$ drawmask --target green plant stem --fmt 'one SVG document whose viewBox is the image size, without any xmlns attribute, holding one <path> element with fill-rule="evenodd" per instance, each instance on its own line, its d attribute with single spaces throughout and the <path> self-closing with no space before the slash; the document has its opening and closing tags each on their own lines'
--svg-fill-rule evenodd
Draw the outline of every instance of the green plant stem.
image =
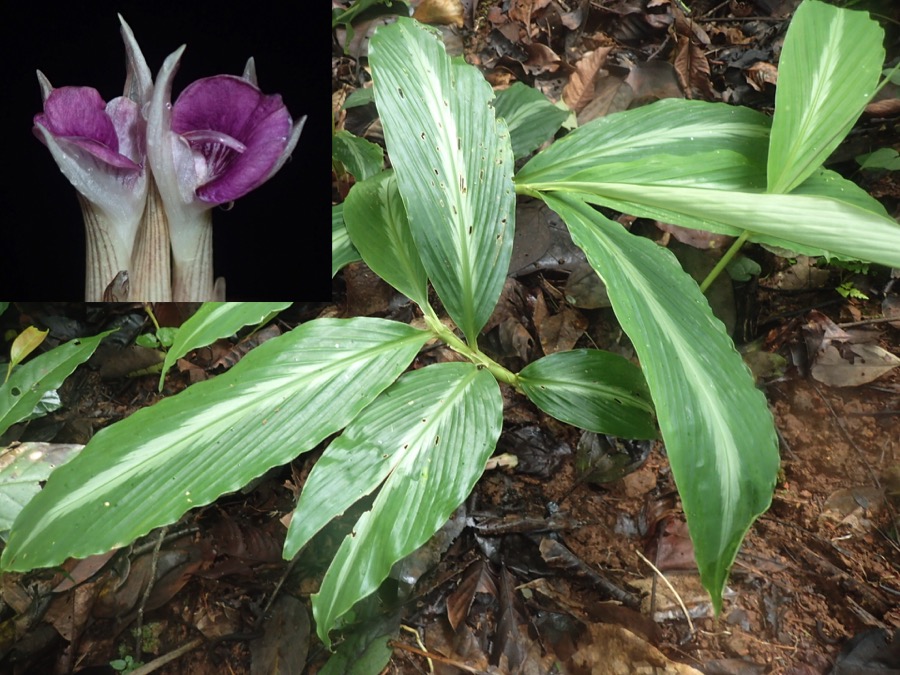
<svg viewBox="0 0 900 675">
<path fill-rule="evenodd" d="M 737 253 L 750 236 L 750 231 L 745 230 L 733 243 L 728 250 L 710 272 L 700 285 L 700 291 L 705 293 L 708 288 Z"/>
<path fill-rule="evenodd" d="M 423 308 L 423 315 L 426 323 L 432 332 L 453 350 L 464 356 L 477 365 L 486 369 L 499 381 L 510 385 L 518 389 L 518 376 L 491 359 L 475 347 L 471 347 L 440 322 L 431 306 Z"/>
</svg>

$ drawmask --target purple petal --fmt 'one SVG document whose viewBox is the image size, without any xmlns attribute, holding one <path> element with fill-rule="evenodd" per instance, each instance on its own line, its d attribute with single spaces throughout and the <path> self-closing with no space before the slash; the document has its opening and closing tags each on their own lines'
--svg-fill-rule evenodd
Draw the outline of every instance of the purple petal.
<svg viewBox="0 0 900 675">
<path fill-rule="evenodd" d="M 87 87 L 62 87 L 51 91 L 44 104 L 44 112 L 35 116 L 34 124 L 45 128 L 55 137 L 65 139 L 107 163 L 118 168 L 141 169 L 138 164 L 119 153 L 119 138 L 113 121 L 107 111 L 107 106 L 97 90 Z"/>
<path fill-rule="evenodd" d="M 291 118 L 279 95 L 264 95 L 254 85 L 239 77 L 227 75 L 220 75 L 199 80 L 188 86 L 179 97 L 172 109 L 172 129 L 186 138 L 191 144 L 192 150 L 206 160 L 206 178 L 195 194 L 203 201 L 216 204 L 234 200 L 261 185 L 271 174 L 272 170 L 279 162 L 288 143 L 292 128 Z M 234 143 L 222 143 L 223 136 L 217 142 L 215 134 L 220 134 L 246 147 L 242 153 Z"/>
</svg>

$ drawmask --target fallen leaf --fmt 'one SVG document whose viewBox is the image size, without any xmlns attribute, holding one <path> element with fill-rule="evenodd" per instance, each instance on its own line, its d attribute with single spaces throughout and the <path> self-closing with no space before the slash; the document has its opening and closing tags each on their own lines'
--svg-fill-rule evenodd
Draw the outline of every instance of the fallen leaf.
<svg viewBox="0 0 900 675">
<path fill-rule="evenodd" d="M 588 322 L 581 313 L 569 307 L 563 307 L 558 314 L 548 317 L 537 329 L 539 338 L 544 354 L 547 355 L 561 351 L 571 350 L 588 326 Z"/>
<path fill-rule="evenodd" d="M 635 103 L 646 103 L 665 98 L 683 98 L 683 93 L 679 84 L 678 76 L 674 67 L 666 61 L 648 61 L 643 63 L 639 63 L 632 66 L 626 80 L 634 92 Z"/>
<path fill-rule="evenodd" d="M 607 46 L 585 53 L 576 65 L 575 70 L 570 77 L 568 82 L 563 89 L 562 97 L 567 106 L 578 113 L 595 98 L 595 85 L 601 73 L 606 73 L 603 69 L 612 46 Z"/>
<path fill-rule="evenodd" d="M 759 60 L 745 71 L 745 76 L 748 83 L 752 87 L 757 91 L 761 92 L 765 90 L 766 84 L 773 85 L 777 85 L 778 73 L 777 69 L 773 64 Z"/>
<path fill-rule="evenodd" d="M 413 18 L 424 23 L 443 25 L 454 25 L 460 28 L 464 26 L 465 20 L 464 21 L 465 13 L 461 0 L 423 0 L 415 7 Z"/>
<path fill-rule="evenodd" d="M 694 98 L 694 92 L 701 94 L 704 99 L 713 99 L 717 97 L 712 88 L 710 77 L 710 65 L 706 57 L 704 49 L 688 37 L 678 37 L 677 48 L 674 65 L 681 87 L 687 98 Z"/>
<path fill-rule="evenodd" d="M 859 344 L 848 344 L 840 351 L 834 344 L 828 344 L 816 355 L 814 364 L 811 369 L 812 376 L 817 380 L 829 386 L 842 387 L 857 386 L 871 382 L 894 369 L 900 364 L 900 358 L 877 345 L 865 343 Z"/>
</svg>

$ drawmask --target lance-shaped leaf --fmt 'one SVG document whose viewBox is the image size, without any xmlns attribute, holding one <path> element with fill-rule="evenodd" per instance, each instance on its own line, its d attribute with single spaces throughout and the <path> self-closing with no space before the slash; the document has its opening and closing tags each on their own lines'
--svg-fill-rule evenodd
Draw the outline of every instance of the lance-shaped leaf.
<svg viewBox="0 0 900 675">
<path fill-rule="evenodd" d="M 472 344 L 495 307 L 508 272 L 514 225 L 513 157 L 505 121 L 496 119 L 492 105 L 493 91 L 481 74 L 469 64 L 450 61 L 439 38 L 432 30 L 409 19 L 399 19 L 395 24 L 380 27 L 371 41 L 369 53 L 377 105 L 384 129 L 385 140 L 408 216 L 410 228 L 429 278 L 454 322 Z"/>
<path fill-rule="evenodd" d="M 109 335 L 112 330 L 90 338 L 74 339 L 34 358 L 17 369 L 0 387 L 0 436 L 12 425 L 27 418 L 32 413 L 44 394 L 60 386 L 76 367 L 90 358 L 103 338 Z"/>
<path fill-rule="evenodd" d="M 532 158 L 515 177 L 517 186 L 561 182 L 584 170 L 595 169 L 603 176 L 604 165 L 637 162 L 659 155 L 669 156 L 669 175 L 679 176 L 686 159 L 720 150 L 729 150 L 741 155 L 764 173 L 770 121 L 762 114 L 747 108 L 707 102 L 676 99 L 665 99 L 653 104 L 599 118 L 575 130 Z M 706 175 L 707 182 L 715 177 L 715 172 L 709 171 Z"/>
<path fill-rule="evenodd" d="M 587 201 L 637 215 L 685 226 L 736 236 L 747 230 L 751 241 L 777 246 L 800 253 L 866 260 L 896 267 L 900 260 L 900 227 L 879 202 L 853 183 L 828 170 L 820 169 L 788 195 L 765 194 L 765 166 L 749 147 L 744 153 L 726 149 L 709 150 L 694 155 L 648 154 L 607 162 L 601 150 L 595 152 L 598 164 L 591 164 L 585 155 L 570 167 L 561 162 L 537 173 L 519 174 L 516 178 L 519 190 L 531 194 L 550 191 L 578 192 Z M 665 145 L 665 138 L 653 136 L 660 145 Z M 543 180 L 530 180 L 533 175 Z"/>
<path fill-rule="evenodd" d="M 291 305 L 291 302 L 273 302 L 269 303 L 251 302 L 207 302 L 202 305 L 197 312 L 181 326 L 175 336 L 174 341 L 166 356 L 159 382 L 159 390 L 162 391 L 166 373 L 178 360 L 192 350 L 209 345 L 221 338 L 231 336 L 244 326 L 264 323 L 276 314 Z"/>
<path fill-rule="evenodd" d="M 579 192 L 587 201 L 641 216 L 657 218 L 666 222 L 735 236 L 745 230 L 750 231 L 749 241 L 778 246 L 798 253 L 870 261 L 893 267 L 900 265 L 900 225 L 884 212 L 884 208 L 855 185 L 828 171 L 820 171 L 790 194 L 774 194 L 680 186 L 631 184 L 626 182 L 592 183 L 586 181 L 562 183 L 556 186 L 544 185 L 540 189 L 566 189 Z"/>
<path fill-rule="evenodd" d="M 866 13 L 844 9 L 813 0 L 805 0 L 796 11 L 788 29 L 778 66 L 775 113 L 771 133 L 768 158 L 768 192 L 789 193 L 816 171 L 845 137 L 876 91 L 885 56 L 883 47 L 884 31 Z"/>
<path fill-rule="evenodd" d="M 351 242 L 343 218 L 343 203 L 332 206 L 332 277 L 347 264 L 361 259 L 360 255 Z"/>
<path fill-rule="evenodd" d="M 496 444 L 502 425 L 502 400 L 496 380 L 486 371 L 468 363 L 442 363 L 409 373 L 388 389 L 362 413 L 332 442 L 311 472 L 292 519 L 285 547 L 285 557 L 291 557 L 320 529 L 356 501 L 381 487 L 370 510 L 363 514 L 340 547 L 312 603 L 319 635 L 326 646 L 333 623 L 360 599 L 372 593 L 387 576 L 393 564 L 427 542 L 472 490 Z"/>
<path fill-rule="evenodd" d="M 717 612 L 721 609 L 721 596 L 728 573 L 749 526 L 771 503 L 779 461 L 775 428 L 764 396 L 754 385 L 753 379 L 719 320 L 714 317 L 705 298 L 669 251 L 644 238 L 634 236 L 571 195 L 546 195 L 546 201 L 565 221 L 574 240 L 605 283 L 618 320 L 633 342 L 655 403 L 659 423 L 690 530 L 702 582 L 710 593 Z"/>
<path fill-rule="evenodd" d="M 174 522 L 189 509 L 210 503 L 222 494 L 236 490 L 271 467 L 284 464 L 345 426 L 404 370 L 431 334 L 395 322 L 365 318 L 323 319 L 303 324 L 289 333 L 260 345 L 224 375 L 195 385 L 99 432 L 75 459 L 54 471 L 42 492 L 27 505 L 14 524 L 0 563 L 1 569 L 21 571 L 58 564 L 69 557 L 84 557 L 122 546 L 156 527 Z"/>
<path fill-rule="evenodd" d="M 581 349 L 551 354 L 531 363 L 519 373 L 519 384 L 528 398 L 549 415 L 580 428 L 595 432 L 627 438 L 652 439 L 657 437 L 652 400 L 641 370 L 622 356 L 601 350 Z"/>
<path fill-rule="evenodd" d="M 495 104 L 496 115 L 503 118 L 507 123 L 515 159 L 526 156 L 554 135 L 571 112 L 558 107 L 549 101 L 540 91 L 521 82 L 517 82 L 497 93 Z"/>
<path fill-rule="evenodd" d="M 398 190 L 396 179 L 392 171 L 388 171 L 356 184 L 350 192 L 344 204 L 343 212 L 347 230 L 355 247 L 359 250 L 368 266 L 379 276 L 423 308 L 427 303 L 427 277 L 410 231 L 405 209 Z"/>
</svg>

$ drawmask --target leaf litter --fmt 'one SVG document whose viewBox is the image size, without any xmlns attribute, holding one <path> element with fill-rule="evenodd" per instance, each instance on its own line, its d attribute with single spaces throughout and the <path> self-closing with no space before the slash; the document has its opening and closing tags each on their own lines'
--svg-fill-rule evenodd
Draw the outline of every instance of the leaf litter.
<svg viewBox="0 0 900 675">
<path fill-rule="evenodd" d="M 518 459 L 486 472 L 466 506 L 479 515 L 427 551 L 401 604 L 391 607 L 389 591 L 357 608 L 370 622 L 347 626 L 342 663 L 362 664 L 391 638 L 388 673 L 419 673 L 433 665 L 435 672 L 657 672 L 754 673 L 850 673 L 896 656 L 896 643 L 884 639 L 900 627 L 900 550 L 897 539 L 900 504 L 900 378 L 893 367 L 879 372 L 868 366 L 873 355 L 898 354 L 898 321 L 881 323 L 876 334 L 860 335 L 844 324 L 896 315 L 896 293 L 882 277 L 870 299 L 836 297 L 835 273 L 828 271 L 813 283 L 790 288 L 777 283 L 750 285 L 757 308 L 736 314 L 735 333 L 759 338 L 757 352 L 779 356 L 786 365 L 761 376 L 782 440 L 783 470 L 770 511 L 754 525 L 732 571 L 722 617 L 712 618 L 692 565 L 692 548 L 665 456 L 659 443 L 612 482 L 586 480 L 576 465 L 581 433 L 546 417 L 509 391 L 504 391 L 506 430 L 497 451 Z M 324 530 L 296 562 L 288 563 L 275 556 L 296 497 L 317 455 L 310 453 L 212 506 L 186 515 L 168 534 L 153 533 L 130 549 L 81 563 L 46 579 L 5 574 L 0 595 L 17 614 L 15 641 L 2 652 L 61 672 L 88 665 L 106 666 L 140 638 L 147 659 L 189 647 L 165 672 L 264 672 L 285 661 L 301 672 L 319 673 L 328 656 L 312 635 L 307 603 L 356 510 Z M 594 117 L 672 94 L 771 108 L 779 45 L 793 2 L 692 2 L 690 16 L 679 16 L 678 3 L 660 1 L 465 3 L 443 0 L 444 7 L 422 7 L 446 25 L 465 25 L 460 33 L 442 29 L 468 61 L 482 64 L 494 83 L 526 82 L 558 101 L 586 53 L 605 50 L 603 62 L 584 70 L 577 98 Z M 517 239 L 518 265 L 509 298 L 486 338 L 502 363 L 521 363 L 569 346 L 601 347 L 633 358 L 629 343 L 603 304 L 575 309 L 568 282 L 580 261 L 559 224 L 544 216 L 529 222 L 520 211 L 518 226 L 538 234 Z M 158 399 L 153 376 L 129 377 L 121 370 L 102 380 L 96 369 L 120 357 L 106 352 L 64 385 L 64 409 L 13 431 L 24 441 L 84 444 L 92 432 Z M 335 303 L 325 307 L 294 307 L 286 325 L 321 315 L 375 314 L 413 321 L 404 299 L 381 287 L 370 293 L 364 269 L 335 280 Z M 186 356 L 183 372 L 168 375 L 168 394 L 227 365 L 233 341 L 223 341 L 212 355 L 200 352 Z M 83 306 L 18 306 L 18 322 L 51 327 L 66 321 L 88 321 Z M 859 125 L 859 136 L 875 148 L 885 132 L 878 118 L 896 97 L 889 92 Z M 900 190 L 885 175 L 859 173 L 859 182 L 895 210 Z M 334 59 L 338 91 L 363 86 L 363 72 L 342 54 Z M 378 141 L 378 125 L 371 113 L 352 108 L 341 123 Z M 142 635 L 129 636 L 125 623 L 137 606 L 146 611 Z M 754 252 L 769 280 L 781 264 L 762 250 Z M 455 358 L 450 350 L 425 348 L 418 363 Z M 358 26 L 351 54 L 364 56 L 367 26 Z M 55 613 L 41 614 L 35 602 L 54 595 Z M 636 220 L 627 225 L 648 235 L 657 224 Z M 649 564 L 661 571 L 676 593 L 660 580 Z"/>
</svg>

